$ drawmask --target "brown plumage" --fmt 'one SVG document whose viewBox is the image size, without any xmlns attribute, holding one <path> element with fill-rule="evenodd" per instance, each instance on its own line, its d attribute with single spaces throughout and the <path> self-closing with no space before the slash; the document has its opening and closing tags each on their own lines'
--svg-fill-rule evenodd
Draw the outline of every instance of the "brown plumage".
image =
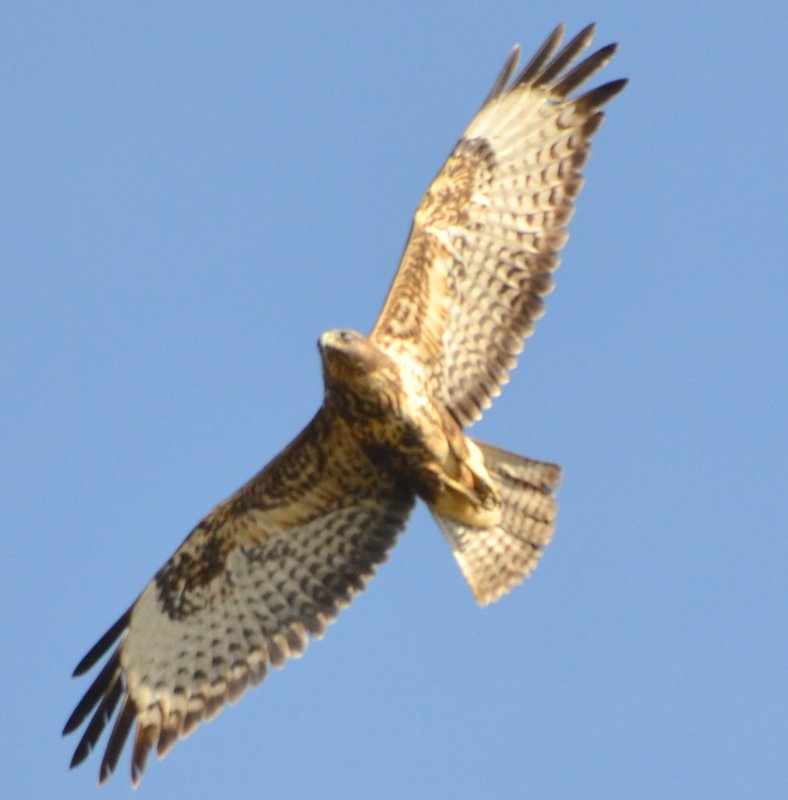
<svg viewBox="0 0 788 800">
<path fill-rule="evenodd" d="M 529 574 L 553 533 L 560 468 L 477 443 L 463 432 L 496 397 L 542 309 L 542 296 L 549 292 L 592 136 L 602 120 L 601 106 L 623 88 L 625 81 L 613 81 L 572 99 L 567 96 L 609 60 L 616 47 L 606 46 L 572 68 L 572 63 L 591 41 L 594 27 L 588 26 L 558 53 L 564 26 L 559 26 L 515 79 L 519 49 L 513 51 L 483 105 L 428 190 L 415 215 L 409 240 L 382 312 L 369 338 L 352 331 L 329 331 L 319 338 L 325 385 L 324 404 L 303 432 L 253 479 L 213 510 L 190 534 L 128 610 L 77 665 L 75 676 L 84 673 L 111 654 L 65 726 L 69 734 L 89 719 L 71 764 L 83 762 L 117 711 L 100 768 L 100 782 L 112 773 L 133 726 L 132 782 L 138 784 L 152 748 L 162 757 L 175 743 L 263 678 L 269 665 L 279 667 L 306 648 L 365 585 L 396 540 L 417 497 L 428 503 L 479 603 L 494 601 Z"/>
</svg>

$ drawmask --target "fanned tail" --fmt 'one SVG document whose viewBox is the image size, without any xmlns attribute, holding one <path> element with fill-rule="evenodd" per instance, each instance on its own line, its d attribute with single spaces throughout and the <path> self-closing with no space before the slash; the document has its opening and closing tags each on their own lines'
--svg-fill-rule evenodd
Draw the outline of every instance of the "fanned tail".
<svg viewBox="0 0 788 800">
<path fill-rule="evenodd" d="M 484 462 L 499 494 L 502 506 L 502 516 L 499 524 L 488 527 L 475 527 L 461 523 L 433 511 L 433 515 L 450 545 L 461 570 L 479 604 L 483 606 L 495 601 L 528 576 L 535 567 L 543 549 L 551 540 L 555 524 L 557 509 L 554 493 L 560 483 L 561 469 L 556 465 L 526 458 L 477 442 L 484 456 Z"/>
</svg>

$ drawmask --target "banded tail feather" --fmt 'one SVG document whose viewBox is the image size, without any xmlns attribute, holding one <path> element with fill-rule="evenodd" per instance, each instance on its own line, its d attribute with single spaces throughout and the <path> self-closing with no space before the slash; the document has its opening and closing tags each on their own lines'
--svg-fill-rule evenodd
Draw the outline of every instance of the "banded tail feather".
<svg viewBox="0 0 788 800">
<path fill-rule="evenodd" d="M 556 465 L 519 456 L 476 441 L 483 454 L 485 465 L 499 494 L 502 507 L 501 523 L 488 527 L 477 527 L 463 524 L 433 511 L 433 516 L 450 545 L 454 556 L 478 603 L 484 606 L 496 601 L 527 577 L 534 570 L 543 550 L 551 541 L 556 520 L 557 506 L 554 494 L 560 483 L 561 469 Z"/>
</svg>

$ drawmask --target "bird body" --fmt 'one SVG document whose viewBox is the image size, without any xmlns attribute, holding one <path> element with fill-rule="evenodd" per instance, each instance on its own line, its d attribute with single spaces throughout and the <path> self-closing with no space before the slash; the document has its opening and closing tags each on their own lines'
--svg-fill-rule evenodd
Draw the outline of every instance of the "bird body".
<svg viewBox="0 0 788 800">
<path fill-rule="evenodd" d="M 500 501 L 484 463 L 479 447 L 463 433 L 462 428 L 441 403 L 423 393 L 418 382 L 411 380 L 408 369 L 400 370 L 396 362 L 358 332 L 342 330 L 326 332 L 320 339 L 326 387 L 324 408 L 335 408 L 337 414 L 345 418 L 351 435 L 359 439 L 358 445 L 371 459 L 399 477 L 437 513 L 470 525 L 487 526 L 500 522 Z"/>
<path fill-rule="evenodd" d="M 132 728 L 131 781 L 138 784 L 152 749 L 162 758 L 174 744 L 265 677 L 269 666 L 280 667 L 307 647 L 366 584 L 393 545 L 418 497 L 429 506 L 479 604 L 494 602 L 530 573 L 553 534 L 560 468 L 478 442 L 465 433 L 498 394 L 543 309 L 582 180 L 581 169 L 603 116 L 599 108 L 623 88 L 625 81 L 612 81 L 573 98 L 568 95 L 610 60 L 616 46 L 607 45 L 575 65 L 576 58 L 592 42 L 593 26 L 585 28 L 559 51 L 564 26 L 557 27 L 517 77 L 518 48 L 508 58 L 485 103 L 466 130 L 417 208 L 404 253 L 378 320 L 368 337 L 350 330 L 327 331 L 319 339 L 325 389 L 322 407 L 298 436 L 264 468 L 198 524 L 134 602 L 79 663 L 74 674 L 83 675 L 106 656 L 106 662 L 64 726 L 68 734 L 88 720 L 71 762 L 74 767 L 87 757 L 110 720 L 114 720 L 99 771 L 100 782 L 112 773 Z"/>
</svg>

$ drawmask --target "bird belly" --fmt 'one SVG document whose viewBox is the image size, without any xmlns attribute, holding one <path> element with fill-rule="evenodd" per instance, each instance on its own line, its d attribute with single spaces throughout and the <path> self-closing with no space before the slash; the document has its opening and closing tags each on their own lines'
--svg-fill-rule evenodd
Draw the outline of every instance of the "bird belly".
<svg viewBox="0 0 788 800">
<path fill-rule="evenodd" d="M 371 454 L 375 463 L 384 463 L 407 480 L 416 494 L 429 504 L 433 511 L 463 524 L 481 527 L 499 524 L 501 515 L 500 499 L 486 468 L 481 450 L 469 437 L 465 436 L 453 418 L 430 403 L 405 400 L 379 430 L 381 434 L 373 444 Z"/>
</svg>

